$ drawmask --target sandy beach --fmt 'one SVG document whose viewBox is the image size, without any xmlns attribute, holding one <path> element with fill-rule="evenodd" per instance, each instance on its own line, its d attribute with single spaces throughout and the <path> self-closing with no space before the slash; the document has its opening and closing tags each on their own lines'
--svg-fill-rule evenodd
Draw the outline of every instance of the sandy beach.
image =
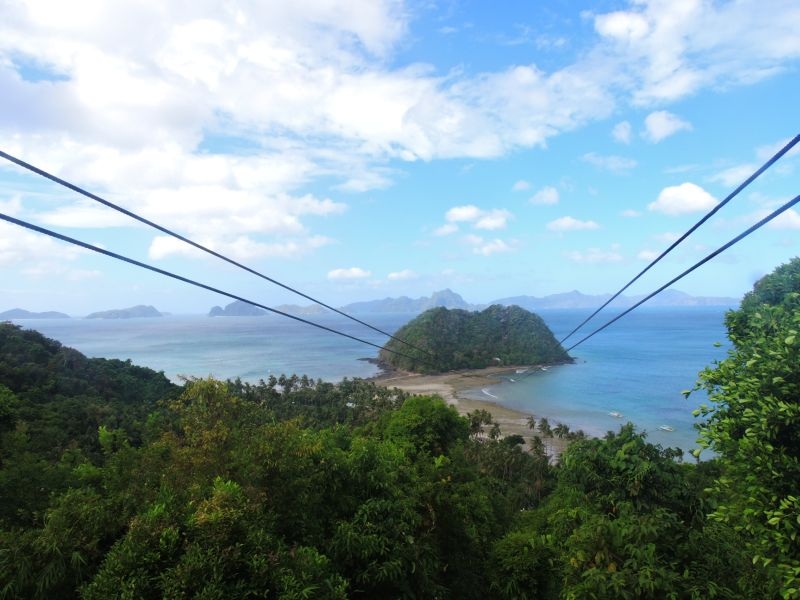
<svg viewBox="0 0 800 600">
<path fill-rule="evenodd" d="M 515 371 L 511 367 L 490 367 L 485 369 L 454 372 L 436 375 L 424 375 L 402 372 L 387 373 L 374 379 L 377 384 L 389 387 L 395 387 L 413 394 L 436 394 L 452 405 L 463 415 L 479 409 L 486 409 L 498 424 L 504 436 L 518 434 L 528 439 L 535 433 L 528 428 L 528 420 L 531 414 L 504 407 L 489 400 L 478 400 L 464 397 L 459 394 L 465 390 L 479 389 L 497 383 L 499 375 Z"/>
</svg>

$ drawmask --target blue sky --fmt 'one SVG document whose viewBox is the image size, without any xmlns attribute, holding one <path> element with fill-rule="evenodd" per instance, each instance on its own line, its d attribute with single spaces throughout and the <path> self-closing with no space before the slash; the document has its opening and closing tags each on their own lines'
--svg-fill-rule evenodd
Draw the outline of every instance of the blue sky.
<svg viewBox="0 0 800 600">
<path fill-rule="evenodd" d="M 540 296 L 573 290 L 594 294 L 617 290 L 800 130 L 800 5 L 795 0 L 546 2 L 512 3 L 377 0 L 277 2 L 93 2 L 76 5 L 57 1 L 4 2 L 0 7 L 0 148 L 333 305 L 390 296 L 422 296 L 449 286 L 474 304 L 514 295 Z M 203 312 L 228 300 L 3 223 L 0 227 L 1 309 L 62 310 L 73 315 L 145 303 L 170 312 Z M 272 306 L 306 302 L 6 162 L 0 165 L 0 211 Z M 647 294 L 800 192 L 800 153 L 793 151 L 728 205 L 628 292 Z M 675 286 L 695 295 L 742 296 L 758 278 L 800 253 L 800 215 L 792 210 Z"/>
</svg>

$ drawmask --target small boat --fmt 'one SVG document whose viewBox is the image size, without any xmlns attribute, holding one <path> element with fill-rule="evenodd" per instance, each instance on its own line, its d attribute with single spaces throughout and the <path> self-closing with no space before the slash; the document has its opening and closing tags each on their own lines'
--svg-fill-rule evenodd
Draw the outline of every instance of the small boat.
<svg viewBox="0 0 800 600">
<path fill-rule="evenodd" d="M 668 425 L 663 425 L 659 426 L 659 429 L 663 431 L 670 432 L 674 431 L 674 428 Z"/>
<path fill-rule="evenodd" d="M 512 378 L 509 378 L 509 381 L 512 382 L 516 382 L 516 380 Z"/>
<path fill-rule="evenodd" d="M 616 411 L 612 411 L 607 414 L 610 416 L 616 418 L 622 418 L 623 415 L 620 412 Z"/>
<path fill-rule="evenodd" d="M 516 374 L 522 374 L 528 371 L 529 369 L 529 367 L 525 367 L 527 368 L 519 368 L 515 370 Z"/>
</svg>

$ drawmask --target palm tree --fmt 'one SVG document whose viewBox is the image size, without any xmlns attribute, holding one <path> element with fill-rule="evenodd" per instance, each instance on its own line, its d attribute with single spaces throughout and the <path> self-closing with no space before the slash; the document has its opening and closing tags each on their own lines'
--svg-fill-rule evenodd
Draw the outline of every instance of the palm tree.
<svg viewBox="0 0 800 600">
<path fill-rule="evenodd" d="M 538 427 L 541 434 L 546 437 L 553 437 L 553 432 L 546 417 L 542 417 L 539 422 Z"/>
<path fill-rule="evenodd" d="M 562 423 L 559 423 L 553 428 L 552 433 L 556 435 L 559 439 L 563 439 L 564 437 L 569 435 L 570 430 L 568 426 Z"/>
</svg>

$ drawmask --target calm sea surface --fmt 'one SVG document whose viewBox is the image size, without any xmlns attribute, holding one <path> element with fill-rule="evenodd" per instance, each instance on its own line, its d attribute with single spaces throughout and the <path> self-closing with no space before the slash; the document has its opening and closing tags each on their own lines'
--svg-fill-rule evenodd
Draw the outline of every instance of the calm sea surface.
<svg viewBox="0 0 800 600">
<path fill-rule="evenodd" d="M 502 383 L 467 394 L 474 398 L 488 400 L 548 418 L 551 423 L 563 422 L 594 435 L 601 435 L 630 420 L 654 442 L 687 450 L 695 446 L 692 411 L 705 399 L 697 393 L 685 400 L 681 392 L 692 387 L 700 370 L 725 356 L 727 345 L 723 321 L 725 309 L 721 307 L 639 308 L 571 352 L 577 363 L 521 374 L 509 374 Z M 335 382 L 345 377 L 369 377 L 377 373 L 375 366 L 362 359 L 376 356 L 378 349 L 301 323 L 277 317 L 210 317 L 196 315 L 124 320 L 79 319 L 15 321 L 92 357 L 131 359 L 133 363 L 158 370 L 177 382 L 180 375 L 236 378 L 255 382 L 272 374 L 293 373 Z M 316 316 L 309 319 L 381 346 L 387 337 L 339 316 Z M 584 319 L 590 311 L 573 309 L 538 311 L 559 339 Z M 385 331 L 393 332 L 410 318 L 406 315 L 371 315 L 362 319 Z M 670 433 L 659 429 L 662 424 L 674 428 Z M 598 326 L 614 315 L 598 319 Z M 570 342 L 578 341 L 584 336 L 577 334 Z M 610 412 L 620 413 L 623 417 L 611 417 Z"/>
</svg>

